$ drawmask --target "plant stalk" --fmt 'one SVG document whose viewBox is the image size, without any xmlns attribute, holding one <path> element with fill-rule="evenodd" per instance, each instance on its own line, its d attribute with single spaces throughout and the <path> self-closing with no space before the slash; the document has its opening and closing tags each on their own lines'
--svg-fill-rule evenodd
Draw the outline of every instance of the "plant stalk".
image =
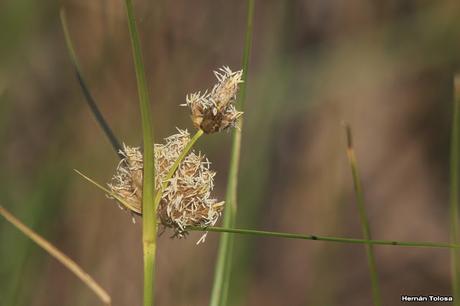
<svg viewBox="0 0 460 306">
<path fill-rule="evenodd" d="M 150 105 L 149 97 L 143 61 L 139 35 L 136 24 L 132 2 L 131 0 L 125 0 L 125 6 L 128 20 L 128 24 L 132 47 L 137 83 L 141 116 L 142 123 L 144 152 L 143 153 L 144 166 L 143 171 L 142 222 L 143 242 L 144 264 L 144 289 L 143 300 L 144 306 L 150 306 L 154 305 L 154 283 L 155 263 L 157 228 L 157 214 L 154 203 L 155 194 L 154 177 L 155 179 L 154 158 L 154 144 Z"/>
<path fill-rule="evenodd" d="M 362 244 L 383 245 L 413 247 L 444 248 L 455 249 L 460 248 L 460 244 L 429 242 L 413 242 L 390 240 L 371 240 L 340 237 L 321 236 L 313 235 L 308 235 L 292 233 L 267 231 L 244 229 L 217 227 L 187 227 L 188 230 L 204 232 L 208 231 L 213 232 L 236 234 L 242 234 L 246 235 L 284 238 L 308 240 L 314 240 L 330 242 Z M 123 199 L 119 198 L 109 190 L 83 174 L 76 170 L 74 171 L 103 191 L 116 199 L 126 205 Z"/>
<path fill-rule="evenodd" d="M 450 218 L 451 236 L 450 241 L 455 244 L 459 243 L 459 215 L 458 217 L 459 210 L 458 205 L 459 207 L 459 172 L 460 136 L 460 80 L 460 76 L 456 75 L 454 78 L 454 90 L 453 113 L 452 126 L 451 141 L 450 164 Z M 454 305 L 456 306 L 460 305 L 460 267 L 459 258 L 460 252 L 456 249 L 451 249 L 451 267 L 452 289 Z"/>
<path fill-rule="evenodd" d="M 353 180 L 356 197 L 356 201 L 359 213 L 363 235 L 365 240 L 371 240 L 371 234 L 370 227 L 365 207 L 364 198 L 361 181 L 357 165 L 355 152 L 353 146 L 351 129 L 349 125 L 345 125 L 347 140 L 347 153 L 348 159 L 351 169 Z M 382 305 L 376 264 L 374 252 L 372 244 L 366 244 L 366 253 L 370 272 L 373 301 L 375 306 L 380 306 Z"/>
<path fill-rule="evenodd" d="M 455 249 L 460 249 L 460 244 L 444 243 L 421 241 L 422 242 L 386 240 L 372 240 L 352 238 L 327 236 L 309 235 L 299 234 L 293 233 L 277 232 L 257 230 L 232 228 L 216 227 L 208 227 L 204 228 L 198 227 L 189 227 L 188 230 L 203 232 L 211 232 L 226 233 L 247 235 L 265 237 L 295 239 L 306 240 L 330 242 L 338 243 L 351 244 L 380 245 L 409 247 L 428 248 Z"/>
<path fill-rule="evenodd" d="M 233 254 L 234 236 L 224 233 L 220 240 L 217 260 L 213 285 L 210 302 L 210 306 L 223 306 L 227 304 L 227 300 L 230 282 L 232 260 Z M 224 227 L 234 227 L 236 223 L 238 178 L 241 144 L 243 123 L 243 119 L 240 119 L 238 128 L 233 131 L 231 158 L 226 197 L 226 202 L 223 221 Z M 255 0 L 247 0 L 247 22 L 243 55 L 243 73 L 242 77 L 244 82 L 240 87 L 240 92 L 236 105 L 239 110 L 243 110 L 246 97 L 246 88 L 247 88 L 249 61 L 252 43 L 253 23 Z"/>
<path fill-rule="evenodd" d="M 87 273 L 74 261 L 41 236 L 25 225 L 12 214 L 0 205 L 0 215 L 4 217 L 9 222 L 25 235 L 33 241 L 49 254 L 55 258 L 70 271 L 76 275 L 90 290 L 92 290 L 105 305 L 111 305 L 111 298 L 107 292 Z"/>
</svg>

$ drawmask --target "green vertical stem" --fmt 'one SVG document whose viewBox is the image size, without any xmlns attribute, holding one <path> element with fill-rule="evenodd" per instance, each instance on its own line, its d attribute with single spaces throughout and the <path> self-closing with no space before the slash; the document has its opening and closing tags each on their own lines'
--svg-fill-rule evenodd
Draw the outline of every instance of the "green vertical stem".
<svg viewBox="0 0 460 306">
<path fill-rule="evenodd" d="M 144 160 L 143 177 L 142 217 L 143 224 L 142 228 L 143 236 L 144 270 L 144 294 L 143 296 L 144 306 L 150 306 L 154 304 L 154 278 L 157 230 L 156 213 L 154 206 L 155 187 L 154 186 L 154 147 L 153 132 L 149 97 L 143 62 L 139 36 L 134 15 L 133 5 L 131 0 L 125 0 L 125 6 L 128 19 L 129 30 L 132 46 L 134 63 L 135 67 L 143 131 Z"/>
<path fill-rule="evenodd" d="M 454 78 L 454 90 L 453 113 L 451 141 L 450 164 L 450 211 L 451 243 L 458 243 L 459 239 L 459 224 L 458 215 L 459 211 L 458 207 L 459 193 L 459 165 L 460 143 L 459 138 L 460 134 L 460 116 L 459 112 L 460 94 L 460 76 L 456 75 Z M 451 268 L 452 288 L 454 304 L 456 306 L 460 305 L 460 294 L 459 281 L 460 277 L 459 266 L 459 251 L 456 249 L 451 249 Z"/>
<path fill-rule="evenodd" d="M 228 233 L 222 233 L 220 241 L 211 298 L 210 302 L 210 306 L 222 306 L 227 304 L 227 298 L 230 281 L 233 252 L 234 237 Z M 231 158 L 226 197 L 226 203 L 223 223 L 225 227 L 234 227 L 236 222 L 237 202 L 237 192 L 240 154 L 242 134 L 243 120 L 240 118 L 239 127 L 233 131 Z M 242 77 L 244 82 L 240 87 L 240 91 L 237 106 L 237 110 L 243 110 L 246 96 L 247 80 L 249 63 L 252 41 L 254 8 L 255 4 L 255 0 L 247 0 L 247 22 L 243 55 L 243 73 Z"/>
<path fill-rule="evenodd" d="M 60 9 L 60 17 L 66 44 L 69 56 L 75 71 L 75 74 L 88 106 L 90 109 L 96 120 L 108 139 L 119 158 L 123 158 L 122 153 L 121 155 L 122 148 L 119 142 L 114 134 L 112 130 L 99 109 L 95 100 L 84 78 L 76 55 L 70 35 L 67 24 L 67 20 L 66 15 L 64 9 Z"/>
<path fill-rule="evenodd" d="M 358 170 L 356 158 L 353 146 L 351 129 L 349 125 L 346 125 L 347 145 L 347 154 L 349 163 L 351 168 L 357 205 L 363 234 L 365 240 L 371 240 L 371 235 L 369 223 L 365 207 L 363 193 L 360 176 Z M 379 286 L 378 275 L 376 265 L 375 257 L 372 245 L 366 243 L 366 253 L 370 272 L 371 280 L 373 302 L 375 306 L 382 306 Z"/>
</svg>

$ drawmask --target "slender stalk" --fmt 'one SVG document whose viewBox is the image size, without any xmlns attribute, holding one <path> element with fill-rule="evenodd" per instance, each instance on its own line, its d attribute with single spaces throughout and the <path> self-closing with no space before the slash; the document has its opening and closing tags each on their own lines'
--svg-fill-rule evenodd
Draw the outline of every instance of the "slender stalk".
<svg viewBox="0 0 460 306">
<path fill-rule="evenodd" d="M 85 100 L 96 120 L 110 142 L 115 152 L 120 159 L 124 157 L 121 154 L 122 148 L 120 144 L 109 125 L 102 114 L 98 107 L 96 102 L 87 84 L 86 83 L 82 73 L 73 45 L 68 28 L 65 10 L 61 8 L 60 13 L 60 18 L 66 44 L 70 59 L 74 68 L 77 79 L 83 93 Z"/>
<path fill-rule="evenodd" d="M 352 238 L 327 236 L 309 235 L 290 233 L 265 231 L 257 230 L 232 228 L 216 227 L 208 227 L 204 228 L 198 227 L 189 227 L 188 230 L 203 232 L 213 232 L 237 234 L 256 236 L 264 237 L 281 238 L 318 241 L 331 242 L 337 243 L 352 244 L 377 245 L 399 246 L 404 247 L 430 248 L 453 249 L 460 249 L 460 244 L 429 242 L 423 241 L 419 242 L 386 240 L 372 240 Z"/>
<path fill-rule="evenodd" d="M 154 278 L 157 230 L 157 214 L 154 203 L 155 193 L 154 179 L 155 175 L 154 170 L 154 149 L 153 130 L 151 120 L 151 114 L 149 97 L 142 56 L 140 41 L 135 19 L 133 6 L 131 0 L 125 0 L 125 5 L 128 21 L 129 30 L 132 46 L 137 82 L 138 91 L 142 123 L 144 152 L 143 185 L 142 210 L 143 218 L 143 241 L 144 263 L 144 306 L 150 306 L 154 304 Z"/>
<path fill-rule="evenodd" d="M 459 107 L 460 101 L 460 76 L 456 75 L 454 78 L 454 91 L 453 114 L 451 140 L 450 167 L 450 211 L 451 243 L 459 243 L 459 221 L 458 217 L 459 209 L 459 174 L 460 134 L 460 111 Z M 454 304 L 456 306 L 460 305 L 460 289 L 459 285 L 460 279 L 460 269 L 459 256 L 460 254 L 458 250 L 453 249 L 451 252 L 451 268 L 452 288 Z"/>
<path fill-rule="evenodd" d="M 218 227 L 189 227 L 188 230 L 204 232 L 208 231 L 225 233 L 272 237 L 308 240 L 316 240 L 320 241 L 344 243 L 359 244 L 382 245 L 396 246 L 413 247 L 440 248 L 445 248 L 456 249 L 460 248 L 460 244 L 431 242 L 413 242 L 390 240 L 371 240 L 340 237 L 321 236 L 313 235 L 308 235 L 292 233 L 267 231 Z M 76 170 L 74 171 L 100 189 L 121 202 L 126 205 L 122 198 L 117 198 L 117 196 L 109 190 L 83 174 Z"/>
<path fill-rule="evenodd" d="M 56 259 L 79 278 L 90 290 L 92 290 L 105 305 L 111 305 L 111 298 L 107 292 L 87 273 L 74 261 L 55 247 L 47 240 L 36 233 L 24 224 L 4 208 L 0 205 L 0 215 L 4 217 L 9 222 L 25 235 Z"/>
<path fill-rule="evenodd" d="M 233 236 L 224 233 L 221 238 L 219 246 L 218 255 L 211 298 L 210 302 L 210 306 L 226 305 L 230 281 L 233 252 Z M 240 154 L 242 134 L 243 120 L 240 118 L 239 128 L 234 130 L 233 134 L 231 158 L 226 197 L 226 203 L 224 215 L 223 227 L 234 227 L 236 223 L 237 201 L 237 192 Z M 249 59 L 251 50 L 253 27 L 253 20 L 255 0 L 247 0 L 247 22 L 243 55 L 243 77 L 244 82 L 241 86 L 237 106 L 238 110 L 243 110 L 246 96 L 246 90 L 248 78 Z"/>
<path fill-rule="evenodd" d="M 371 235 L 369 223 L 365 207 L 363 192 L 355 154 L 353 146 L 351 129 L 349 125 L 345 124 L 347 139 L 347 153 L 348 159 L 351 169 L 356 197 L 357 204 L 363 233 L 365 240 L 371 240 Z M 370 273 L 371 278 L 372 292 L 374 305 L 378 306 L 382 306 L 378 278 L 378 274 L 376 266 L 375 257 L 372 244 L 366 244 L 366 251 Z"/>
<path fill-rule="evenodd" d="M 390 240 L 371 240 L 340 237 L 336 237 L 312 235 L 308 235 L 292 233 L 267 231 L 218 227 L 207 227 L 203 228 L 199 227 L 189 227 L 188 230 L 204 232 L 210 231 L 211 232 L 215 232 L 235 234 L 242 234 L 246 235 L 284 238 L 292 239 L 311 240 L 342 243 L 359 244 L 382 245 L 412 247 L 439 248 L 443 248 L 456 249 L 460 248 L 460 244 L 431 242 L 413 242 Z M 83 174 L 77 170 L 74 171 L 97 187 L 126 205 L 122 198 L 117 198 L 117 196 L 109 190 Z"/>
<path fill-rule="evenodd" d="M 182 151 L 169 170 L 162 184 L 160 189 L 156 194 L 154 202 L 154 204 L 155 210 L 158 206 L 164 191 L 169 181 L 172 177 L 182 161 L 192 148 L 198 139 L 202 136 L 204 132 L 200 128 L 190 140 L 187 144 L 183 151 Z"/>
</svg>

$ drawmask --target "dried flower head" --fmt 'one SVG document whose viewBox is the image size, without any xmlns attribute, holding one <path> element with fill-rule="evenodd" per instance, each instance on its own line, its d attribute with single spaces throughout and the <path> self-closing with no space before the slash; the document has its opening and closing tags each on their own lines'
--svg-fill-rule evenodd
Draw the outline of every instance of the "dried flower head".
<svg viewBox="0 0 460 306">
<path fill-rule="evenodd" d="M 158 220 L 163 226 L 173 228 L 176 236 L 181 237 L 185 235 L 187 226 L 196 226 L 205 227 L 215 225 L 223 209 L 224 202 L 219 202 L 210 195 L 213 188 L 213 179 L 216 173 L 209 169 L 210 162 L 203 154 L 192 151 L 185 157 L 168 183 L 158 207 Z M 123 154 L 124 158 L 118 165 L 116 172 L 108 186 L 115 195 L 122 198 L 128 205 L 121 204 L 122 208 L 127 209 L 137 214 L 141 214 L 143 166 L 143 158 L 139 148 L 124 146 Z M 154 148 L 155 158 L 155 182 L 156 190 L 159 190 L 166 177 L 169 170 L 189 141 L 191 135 L 185 130 L 177 130 L 180 132 L 165 139 L 166 144 L 155 144 Z"/>
<path fill-rule="evenodd" d="M 196 128 L 201 129 L 206 133 L 213 133 L 221 131 L 230 127 L 235 127 L 237 120 L 243 113 L 236 110 L 234 105 L 239 84 L 243 82 L 242 78 L 242 70 L 233 72 L 229 68 L 225 66 L 214 72 L 218 82 L 208 94 L 207 90 L 203 95 L 199 92 L 191 94 L 186 96 L 186 103 L 181 105 L 190 107 L 191 115 L 193 123 Z"/>
</svg>

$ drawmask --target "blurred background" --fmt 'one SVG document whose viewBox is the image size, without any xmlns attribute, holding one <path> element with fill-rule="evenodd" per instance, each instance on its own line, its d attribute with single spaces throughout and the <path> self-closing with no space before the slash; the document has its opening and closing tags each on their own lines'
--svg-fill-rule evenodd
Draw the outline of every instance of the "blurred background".
<svg viewBox="0 0 460 306">
<path fill-rule="evenodd" d="M 256 1 L 254 37 L 245 111 L 237 227 L 311 234 L 362 237 L 346 154 L 342 120 L 351 123 L 373 236 L 378 239 L 449 241 L 448 170 L 453 75 L 460 62 L 460 3 L 455 0 L 428 1 L 328 0 Z M 1 0 L 0 11 L 0 203 L 88 270 L 112 296 L 114 306 L 142 304 L 142 271 L 141 228 L 111 200 L 72 171 L 78 169 L 101 183 L 109 181 L 119 160 L 85 104 L 66 51 L 58 15 L 60 6 L 66 9 L 70 30 L 83 72 L 104 114 L 119 138 L 128 145 L 141 146 L 141 131 L 135 78 L 123 1 L 55 1 Z M 246 19 L 246 2 L 241 0 L 154 1 L 136 0 L 135 5 L 151 94 L 156 142 L 172 134 L 177 127 L 193 130 L 187 109 L 177 105 L 184 103 L 186 94 L 211 87 L 215 82 L 212 71 L 224 65 L 240 70 Z M 364 246 L 237 236 L 229 305 L 371 305 L 371 290 Z M 100 305 L 95 296 L 73 275 L 2 219 L 0 223 L 0 305 Z M 219 234 L 210 233 L 205 244 L 195 245 L 200 233 L 193 233 L 185 240 L 170 239 L 168 231 L 159 238 L 157 277 L 157 305 L 208 305 L 211 290 Z M 384 305 L 399 305 L 400 294 L 450 294 L 449 251 L 381 246 L 375 248 Z M 216 197 L 224 198 L 230 151 L 231 133 L 221 133 L 201 138 L 197 147 L 212 161 L 216 173 Z"/>
</svg>

